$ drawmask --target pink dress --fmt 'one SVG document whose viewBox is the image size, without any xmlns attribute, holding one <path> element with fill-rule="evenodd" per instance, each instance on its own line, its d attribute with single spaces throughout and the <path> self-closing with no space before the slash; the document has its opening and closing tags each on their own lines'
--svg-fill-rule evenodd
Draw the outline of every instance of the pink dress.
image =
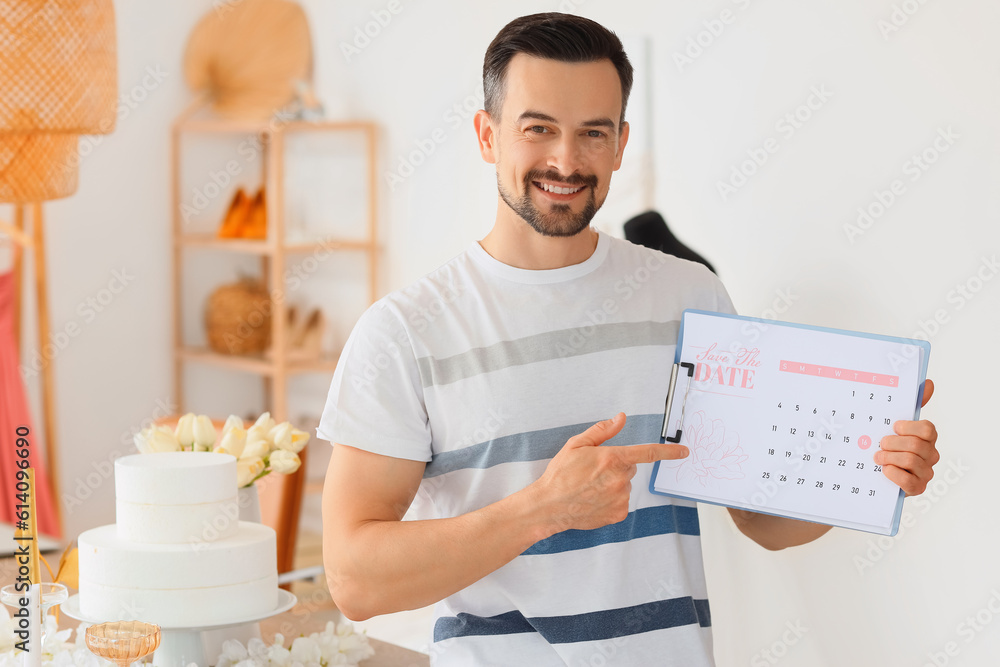
<svg viewBox="0 0 1000 667">
<path fill-rule="evenodd" d="M 12 272 L 0 273 L 0 520 L 14 525 L 17 500 L 16 476 L 19 447 L 15 447 L 18 427 L 28 427 L 30 444 L 28 458 L 35 471 L 37 505 L 37 525 L 40 532 L 53 537 L 61 537 L 57 524 L 43 456 L 44 442 L 32 425 L 24 385 L 21 377 L 13 327 L 14 280 Z"/>
</svg>

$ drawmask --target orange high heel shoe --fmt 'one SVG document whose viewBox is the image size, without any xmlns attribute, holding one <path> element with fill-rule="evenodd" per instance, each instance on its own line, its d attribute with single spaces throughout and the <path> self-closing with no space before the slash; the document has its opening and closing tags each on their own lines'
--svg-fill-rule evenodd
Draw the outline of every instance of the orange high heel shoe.
<svg viewBox="0 0 1000 667">
<path fill-rule="evenodd" d="M 217 237 L 223 239 L 227 239 L 240 238 L 246 221 L 251 209 L 252 202 L 241 186 L 236 192 L 223 219 L 222 224 L 218 230 Z"/>
<path fill-rule="evenodd" d="M 263 240 L 267 239 L 266 210 L 266 202 L 264 190 L 262 186 L 257 192 L 252 201 L 245 225 L 242 230 L 242 238 L 250 239 Z"/>
</svg>

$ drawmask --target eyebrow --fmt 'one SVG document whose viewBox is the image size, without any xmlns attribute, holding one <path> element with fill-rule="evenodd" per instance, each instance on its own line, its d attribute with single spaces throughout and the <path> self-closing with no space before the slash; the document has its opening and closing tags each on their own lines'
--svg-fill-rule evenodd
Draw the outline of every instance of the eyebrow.
<svg viewBox="0 0 1000 667">
<path fill-rule="evenodd" d="M 517 119 L 517 124 L 527 119 L 533 119 L 553 123 L 559 123 L 555 118 L 547 114 L 538 111 L 528 110 L 522 113 Z M 587 127 L 605 127 L 612 130 L 616 128 L 615 123 L 609 118 L 604 117 L 585 121 L 580 126 Z"/>
</svg>

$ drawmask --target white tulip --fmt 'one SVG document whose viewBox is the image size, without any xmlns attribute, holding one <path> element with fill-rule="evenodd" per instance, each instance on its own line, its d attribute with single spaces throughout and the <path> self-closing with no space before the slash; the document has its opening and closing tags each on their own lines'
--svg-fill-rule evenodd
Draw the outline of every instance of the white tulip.
<svg viewBox="0 0 1000 667">
<path fill-rule="evenodd" d="M 201 415 L 195 418 L 193 427 L 194 449 L 197 451 L 210 451 L 216 440 L 216 433 L 215 428 L 210 418 L 206 415 Z"/>
<path fill-rule="evenodd" d="M 265 433 L 269 432 L 275 425 L 275 421 L 271 417 L 270 412 L 265 412 L 260 415 L 253 426 L 258 428 L 258 426 L 263 428 Z"/>
<path fill-rule="evenodd" d="M 223 427 L 223 434 L 231 428 L 237 427 L 244 430 L 243 420 L 239 416 L 235 415 L 230 415 L 227 419 Z"/>
<path fill-rule="evenodd" d="M 272 444 L 263 428 L 255 425 L 247 431 L 245 448 L 241 454 L 241 458 L 251 458 L 267 456 L 271 449 Z"/>
<path fill-rule="evenodd" d="M 280 423 L 270 430 L 268 437 L 277 449 L 289 449 L 291 443 L 291 439 L 293 427 L 288 421 Z"/>
<path fill-rule="evenodd" d="M 290 446 L 285 449 L 294 453 L 299 453 L 308 443 L 310 439 L 310 435 L 307 432 L 296 429 L 292 429 L 292 437 Z"/>
<path fill-rule="evenodd" d="M 237 463 L 237 475 L 238 487 L 242 488 L 250 485 L 265 468 L 265 464 L 262 458 L 242 458 Z"/>
<path fill-rule="evenodd" d="M 134 441 L 139 452 L 145 454 L 163 452 L 180 451 L 181 447 L 175 436 L 173 431 L 168 427 L 162 426 L 160 427 L 150 427 L 138 433 L 134 437 Z"/>
<path fill-rule="evenodd" d="M 155 430 L 154 427 L 149 427 L 134 434 L 133 440 L 137 450 L 143 454 L 151 453 L 148 444 L 148 439 L 153 430 Z"/>
<path fill-rule="evenodd" d="M 301 465 L 301 461 L 296 454 L 286 450 L 279 449 L 271 453 L 269 460 L 269 466 L 273 472 L 284 474 L 290 474 L 296 472 Z"/>
<path fill-rule="evenodd" d="M 214 450 L 215 452 L 229 454 L 239 459 L 242 455 L 245 448 L 247 433 L 242 427 L 233 426 L 225 431 L 218 446 Z"/>
<path fill-rule="evenodd" d="M 174 434 L 181 447 L 187 449 L 192 447 L 194 440 L 194 425 L 196 417 L 193 413 L 187 413 L 180 418 L 177 424 Z"/>
</svg>

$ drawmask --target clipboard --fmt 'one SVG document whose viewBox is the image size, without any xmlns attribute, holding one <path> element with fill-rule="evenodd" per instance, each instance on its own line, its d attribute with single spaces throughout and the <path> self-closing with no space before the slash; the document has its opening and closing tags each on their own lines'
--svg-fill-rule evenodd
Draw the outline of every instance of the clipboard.
<svg viewBox="0 0 1000 667">
<path fill-rule="evenodd" d="M 887 535 L 897 534 L 905 493 L 884 475 L 873 459 L 882 437 L 893 434 L 894 421 L 918 419 L 930 352 L 928 341 L 689 309 L 683 312 L 667 393 L 660 442 L 685 444 L 691 452 L 685 459 L 655 462 L 648 487 L 652 493 Z"/>
</svg>

